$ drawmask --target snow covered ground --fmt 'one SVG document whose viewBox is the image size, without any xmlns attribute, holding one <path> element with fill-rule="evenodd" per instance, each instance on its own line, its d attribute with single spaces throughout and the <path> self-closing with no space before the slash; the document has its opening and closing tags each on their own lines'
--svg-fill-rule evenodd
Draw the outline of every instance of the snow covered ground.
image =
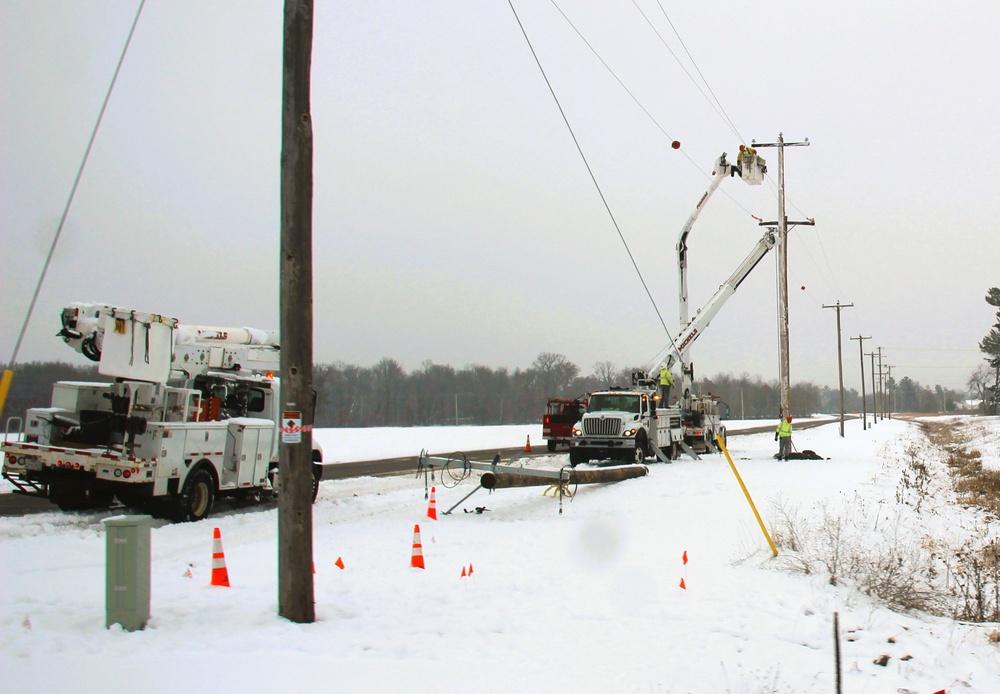
<svg viewBox="0 0 1000 694">
<path fill-rule="evenodd" d="M 732 471 L 722 455 L 650 466 L 649 476 L 608 485 L 582 485 L 562 505 L 541 487 L 478 491 L 447 516 L 442 513 L 475 488 L 475 476 L 453 487 L 435 479 L 438 520 L 427 519 L 423 480 L 407 476 L 325 481 L 314 509 L 316 624 L 296 625 L 277 616 L 277 511 L 227 512 L 195 524 L 155 524 L 152 533 L 152 619 L 143 632 L 104 628 L 105 514 L 56 512 L 0 520 L 0 688 L 5 692 L 217 692 L 320 691 L 369 692 L 835 692 L 834 613 L 839 613 L 843 692 L 1000 692 L 1000 649 L 989 641 L 999 625 L 963 623 L 925 613 L 891 611 L 841 574 L 833 584 L 828 569 L 843 566 L 829 548 L 880 558 L 904 547 L 920 561 L 938 561 L 948 568 L 954 547 L 994 538 L 995 527 L 953 501 L 942 456 L 930 447 L 915 425 L 894 419 L 863 431 L 860 421 L 849 421 L 843 440 L 835 423 L 795 434 L 794 444 L 828 460 L 775 462 L 772 434 L 733 436 L 728 440 L 736 466 L 782 552 L 775 559 Z M 364 430 L 352 444 L 350 430 L 318 432 L 325 449 L 343 461 L 437 452 L 519 446 L 529 434 L 535 447 L 543 444 L 538 428 L 488 427 L 459 444 L 454 428 Z M 987 467 L 1000 469 L 1000 419 L 962 418 Z M 220 527 L 231 588 L 210 587 L 212 528 Z M 420 525 L 426 570 L 410 568 L 414 523 Z M 531 465 L 563 466 L 567 454 L 537 457 Z M 957 590 L 954 577 L 940 573 L 944 593 Z M 790 537 L 801 551 L 786 549 Z"/>
</svg>

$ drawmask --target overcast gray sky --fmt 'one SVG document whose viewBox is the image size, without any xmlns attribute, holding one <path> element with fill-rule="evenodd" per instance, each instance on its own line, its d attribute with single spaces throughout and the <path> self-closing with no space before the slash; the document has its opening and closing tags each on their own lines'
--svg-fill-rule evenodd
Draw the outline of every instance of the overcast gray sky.
<svg viewBox="0 0 1000 694">
<path fill-rule="evenodd" d="M 854 302 L 842 312 L 846 386 L 859 388 L 858 334 L 872 337 L 864 351 L 881 346 L 895 376 L 961 389 L 981 358 L 976 346 L 994 321 L 984 293 L 1000 283 L 1000 249 L 994 228 L 1000 212 L 997 176 L 1000 3 L 992 2 L 667 2 L 663 0 L 514 0 L 517 13 L 672 334 L 678 326 L 675 238 L 705 189 L 714 158 L 746 141 L 810 140 L 811 146 L 785 150 L 789 219 L 815 218 L 816 226 L 793 229 L 789 247 L 791 378 L 837 386 L 836 314 L 822 305 Z M 507 2 L 317 0 L 312 70 L 315 141 L 315 359 L 369 365 L 390 356 L 410 370 L 425 362 L 527 367 L 542 350 L 563 353 L 587 374 L 599 359 L 625 366 L 648 364 L 668 341 Z M 55 339 L 60 309 L 72 301 L 97 301 L 175 316 L 186 323 L 277 328 L 282 0 L 147 0 L 18 359 L 84 361 Z M 139 1 L 4 0 L 0 5 L 0 224 L 2 234 L 0 359 L 8 359 Z M 773 183 L 757 187 L 726 180 L 698 222 L 690 238 L 691 308 L 701 306 L 746 256 L 762 233 L 753 217 L 777 219 L 777 152 L 764 149 Z M 692 349 L 698 374 L 745 373 L 777 379 L 775 263 L 771 253 L 743 285 Z M 707 98 L 713 93 L 736 132 Z"/>
</svg>

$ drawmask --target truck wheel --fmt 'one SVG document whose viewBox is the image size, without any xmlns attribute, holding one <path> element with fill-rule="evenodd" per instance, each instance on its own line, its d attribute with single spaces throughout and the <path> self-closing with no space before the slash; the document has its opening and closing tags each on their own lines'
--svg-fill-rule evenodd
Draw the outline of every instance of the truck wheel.
<svg viewBox="0 0 1000 694">
<path fill-rule="evenodd" d="M 582 462 L 585 462 L 585 460 L 581 453 L 577 449 L 571 448 L 569 455 L 570 463 L 571 467 L 575 467 Z"/>
<path fill-rule="evenodd" d="M 202 520 L 210 514 L 213 505 L 215 493 L 215 483 L 211 474 L 206 468 L 198 468 L 189 475 L 177 500 L 176 519 L 180 522 L 192 522 Z"/>
<path fill-rule="evenodd" d="M 555 452 L 557 445 L 555 440 L 550 439 L 548 440 L 547 441 L 547 450 L 550 452 Z"/>
<path fill-rule="evenodd" d="M 643 464 L 647 456 L 647 437 L 639 435 L 636 440 L 635 445 L 633 462 L 637 464 Z"/>
<path fill-rule="evenodd" d="M 315 503 L 318 496 L 319 485 L 322 474 L 322 468 L 314 463 L 313 468 L 312 480 L 311 497 L 311 503 Z"/>
</svg>

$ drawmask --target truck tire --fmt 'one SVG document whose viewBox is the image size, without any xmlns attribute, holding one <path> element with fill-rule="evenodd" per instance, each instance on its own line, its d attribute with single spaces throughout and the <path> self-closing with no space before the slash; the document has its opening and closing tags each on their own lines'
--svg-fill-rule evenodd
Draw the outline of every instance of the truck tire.
<svg viewBox="0 0 1000 694">
<path fill-rule="evenodd" d="M 215 483 L 212 475 L 206 468 L 202 467 L 196 469 L 188 475 L 183 488 L 176 501 L 176 520 L 180 522 L 195 522 L 206 518 L 211 512 L 215 495 Z"/>
<path fill-rule="evenodd" d="M 318 496 L 319 485 L 322 474 L 322 469 L 320 466 L 313 464 L 312 476 L 311 503 L 315 503 Z"/>
<path fill-rule="evenodd" d="M 549 439 L 548 441 L 547 439 L 547 449 L 551 454 L 551 452 L 555 452 L 557 445 L 555 440 L 553 440 Z"/>
<path fill-rule="evenodd" d="M 586 462 L 586 459 L 581 452 L 577 449 L 571 447 L 569 454 L 570 465 L 575 468 L 577 465 L 583 462 Z"/>
<path fill-rule="evenodd" d="M 647 440 L 644 434 L 640 433 L 636 439 L 632 462 L 639 464 L 643 464 L 647 456 Z"/>
</svg>

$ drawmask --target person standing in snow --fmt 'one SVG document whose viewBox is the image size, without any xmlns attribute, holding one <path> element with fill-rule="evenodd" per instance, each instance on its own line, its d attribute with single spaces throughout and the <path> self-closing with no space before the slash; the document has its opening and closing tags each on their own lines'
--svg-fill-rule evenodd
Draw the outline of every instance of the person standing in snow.
<svg viewBox="0 0 1000 694">
<path fill-rule="evenodd" d="M 661 407 L 668 407 L 671 388 L 673 384 L 673 377 L 669 365 L 664 363 L 661 368 L 659 378 L 661 400 L 660 398 Z"/>
<path fill-rule="evenodd" d="M 775 434 L 775 441 L 779 441 L 779 451 L 776 457 L 780 460 L 787 460 L 789 456 L 791 448 L 792 424 L 792 417 L 789 416 L 779 421 Z"/>
</svg>

